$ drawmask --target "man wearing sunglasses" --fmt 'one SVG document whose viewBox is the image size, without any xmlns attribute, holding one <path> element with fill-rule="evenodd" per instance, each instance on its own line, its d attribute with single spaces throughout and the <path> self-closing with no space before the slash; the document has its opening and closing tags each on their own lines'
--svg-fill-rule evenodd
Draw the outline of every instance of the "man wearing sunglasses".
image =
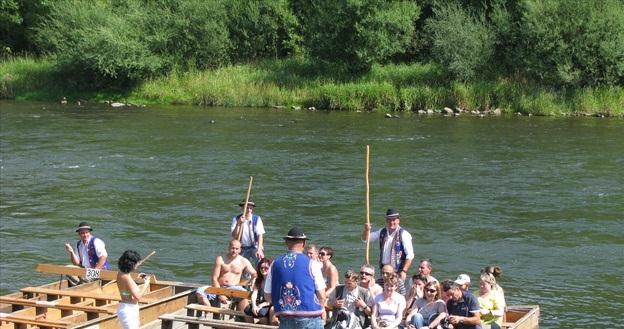
<svg viewBox="0 0 624 329">
<path fill-rule="evenodd" d="M 381 293 L 383 289 L 380 285 L 375 282 L 375 269 L 372 265 L 368 264 L 363 264 L 360 270 L 360 280 L 359 285 L 364 288 L 368 289 L 369 293 L 373 299 L 377 294 Z"/>
<path fill-rule="evenodd" d="M 410 267 L 414 256 L 411 234 L 400 226 L 400 219 L 399 212 L 393 209 L 388 209 L 386 215 L 386 226 L 376 231 L 371 233 L 371 223 L 365 223 L 362 235 L 362 241 L 379 241 L 380 248 L 379 265 L 381 269 L 385 265 L 391 265 L 402 281 L 405 281 L 406 274 Z"/>
</svg>

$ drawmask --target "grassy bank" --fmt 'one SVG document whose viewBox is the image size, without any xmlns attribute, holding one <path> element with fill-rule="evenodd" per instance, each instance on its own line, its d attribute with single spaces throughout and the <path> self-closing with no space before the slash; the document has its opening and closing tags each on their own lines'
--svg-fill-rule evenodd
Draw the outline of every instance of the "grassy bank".
<svg viewBox="0 0 624 329">
<path fill-rule="evenodd" d="M 618 116 L 624 116 L 624 88 L 620 87 L 566 91 L 550 90 L 519 80 L 503 79 L 473 83 L 449 82 L 440 69 L 432 65 L 396 65 L 376 66 L 366 75 L 354 77 L 335 67 L 317 65 L 301 60 L 283 60 L 231 66 L 209 71 L 173 72 L 167 76 L 146 81 L 128 90 L 79 91 L 66 83 L 69 79 L 56 72 L 52 61 L 46 59 L 14 58 L 0 62 L 0 97 L 27 100 L 57 101 L 64 96 L 70 99 L 83 99 L 95 101 L 110 100 L 152 104 L 191 104 L 207 106 L 245 107 L 296 106 L 335 110 L 369 110 L 398 111 L 439 110 L 445 107 L 484 111 L 499 108 L 505 113 L 520 113 L 539 115 L 572 115 L 576 114 Z"/>
</svg>

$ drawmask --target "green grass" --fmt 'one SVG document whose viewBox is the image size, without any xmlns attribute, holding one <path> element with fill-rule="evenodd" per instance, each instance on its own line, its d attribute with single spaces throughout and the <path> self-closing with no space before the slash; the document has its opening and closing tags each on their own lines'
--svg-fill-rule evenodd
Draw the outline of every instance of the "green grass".
<svg viewBox="0 0 624 329">
<path fill-rule="evenodd" d="M 254 63 L 228 66 L 212 70 L 183 72 L 174 71 L 165 76 L 147 80 L 128 90 L 109 90 L 83 91 L 72 88 L 68 78 L 56 71 L 53 60 L 22 57 L 3 60 L 0 64 L 0 98 L 14 98 L 20 100 L 37 100 L 56 101 L 63 97 L 93 100 L 121 100 L 136 103 L 159 104 L 190 104 L 206 106 L 242 107 L 299 106 L 306 107 L 313 106 L 320 109 L 355 111 L 359 110 L 410 111 L 459 107 L 465 110 L 491 110 L 499 107 L 503 112 L 554 116 L 575 114 L 624 116 L 624 89 L 620 87 L 590 88 L 562 91 L 543 88 L 520 79 L 508 78 L 470 83 L 462 83 L 450 81 L 441 68 L 430 64 L 417 64 L 377 65 L 365 75 L 355 76 L 332 64 L 315 63 L 301 59 L 271 60 Z"/>
</svg>

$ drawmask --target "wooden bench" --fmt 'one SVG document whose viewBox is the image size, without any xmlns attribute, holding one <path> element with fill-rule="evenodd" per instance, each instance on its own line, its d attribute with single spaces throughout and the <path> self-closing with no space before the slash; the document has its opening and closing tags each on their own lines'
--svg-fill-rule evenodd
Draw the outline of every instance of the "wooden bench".
<svg viewBox="0 0 624 329">
<path fill-rule="evenodd" d="M 277 329 L 279 326 L 255 324 L 242 322 L 236 322 L 224 320 L 218 320 L 199 317 L 175 315 L 173 314 L 165 314 L 158 317 L 161 321 L 161 329 L 173 329 L 173 322 L 183 322 L 187 324 L 189 329 L 198 329 L 200 325 L 203 325 L 218 329 L 268 329 Z"/>
<path fill-rule="evenodd" d="M 96 305 L 100 306 L 101 305 L 109 304 L 108 302 L 112 301 L 117 302 L 121 301 L 121 297 L 117 295 L 103 294 L 95 292 L 76 291 L 70 290 L 58 290 L 46 288 L 30 287 L 20 289 L 20 291 L 26 294 L 30 298 L 37 294 L 44 294 L 50 296 L 66 296 L 74 298 L 88 298 L 96 300 Z M 150 303 L 156 300 L 152 298 L 143 298 L 138 302 L 143 303 Z"/>
<path fill-rule="evenodd" d="M 40 327 L 41 328 L 68 328 L 72 323 L 65 321 L 55 321 L 51 320 L 39 319 L 36 317 L 30 317 L 14 315 L 4 313 L 0 313 L 0 322 L 8 322 L 18 324 L 22 324 Z"/>
<path fill-rule="evenodd" d="M 110 310 L 112 309 L 96 306 L 88 306 L 72 304 L 64 304 L 57 301 L 41 301 L 29 299 L 12 298 L 10 297 L 0 296 L 0 303 L 4 303 L 14 305 L 26 306 L 40 308 L 53 308 L 62 310 L 73 311 L 80 311 L 88 313 L 97 313 L 114 314 L 116 310 Z"/>
<path fill-rule="evenodd" d="M 232 317 L 244 317 L 245 313 L 242 311 L 232 309 L 228 308 L 222 308 L 204 305 L 196 304 L 188 304 L 185 308 L 189 310 L 209 313 L 216 314 L 228 315 Z"/>
</svg>

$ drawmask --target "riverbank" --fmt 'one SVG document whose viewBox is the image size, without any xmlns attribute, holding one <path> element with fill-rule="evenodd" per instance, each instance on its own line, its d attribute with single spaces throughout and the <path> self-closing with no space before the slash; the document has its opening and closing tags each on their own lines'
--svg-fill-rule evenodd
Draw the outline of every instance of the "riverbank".
<svg viewBox="0 0 624 329">
<path fill-rule="evenodd" d="M 523 80 L 501 79 L 469 83 L 449 82 L 440 68 L 430 64 L 392 65 L 377 65 L 368 73 L 362 76 L 354 77 L 334 67 L 294 59 L 265 61 L 253 64 L 234 65 L 212 70 L 171 73 L 167 76 L 153 79 L 123 90 L 80 91 L 78 87 L 67 83 L 72 80 L 55 72 L 55 64 L 51 59 L 11 58 L 0 63 L 0 98 L 13 98 L 19 100 L 58 101 L 64 97 L 71 101 L 103 101 L 107 100 L 146 104 L 180 104 L 206 106 L 307 108 L 354 111 L 405 111 L 443 113 L 445 107 L 456 111 L 467 111 L 478 114 L 486 112 L 493 113 L 520 113 L 526 115 L 566 116 L 571 115 L 606 116 L 624 116 L 624 88 L 620 87 L 567 90 L 546 89 Z"/>
</svg>

